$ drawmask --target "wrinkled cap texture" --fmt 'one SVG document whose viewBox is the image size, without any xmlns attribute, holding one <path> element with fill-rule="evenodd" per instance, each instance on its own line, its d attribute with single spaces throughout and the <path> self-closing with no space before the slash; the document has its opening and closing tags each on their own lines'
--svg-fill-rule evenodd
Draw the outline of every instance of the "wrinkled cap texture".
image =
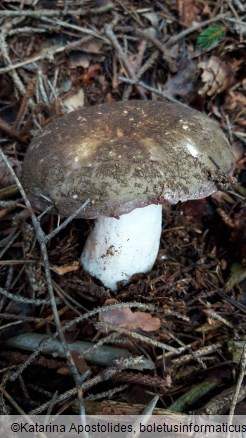
<svg viewBox="0 0 246 438">
<path fill-rule="evenodd" d="M 234 161 L 231 149 L 224 135 L 216 123 L 197 111 L 174 103 L 147 101 L 130 101 L 98 105 L 77 110 L 55 120 L 46 127 L 31 143 L 26 154 L 23 169 L 23 184 L 34 207 L 41 210 L 51 204 L 45 198 L 52 202 L 62 216 L 69 216 L 90 197 L 91 203 L 80 213 L 83 218 L 95 218 L 100 215 L 117 217 L 134 209 L 151 204 L 160 204 L 166 201 L 172 203 L 205 197 L 218 190 L 218 185 L 223 179 L 221 172 L 226 176 L 231 173 Z"/>
</svg>

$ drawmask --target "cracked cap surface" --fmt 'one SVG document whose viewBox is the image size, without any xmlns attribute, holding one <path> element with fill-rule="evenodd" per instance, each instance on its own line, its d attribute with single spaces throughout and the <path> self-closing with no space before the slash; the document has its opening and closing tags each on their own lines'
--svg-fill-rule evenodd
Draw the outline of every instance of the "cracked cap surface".
<svg viewBox="0 0 246 438">
<path fill-rule="evenodd" d="M 98 105 L 77 110 L 52 121 L 30 144 L 24 160 L 22 182 L 33 207 L 41 210 L 50 205 L 44 198 L 50 199 L 62 216 L 69 216 L 89 198 L 91 202 L 82 212 L 80 217 L 95 218 L 100 215 L 116 217 L 129 212 L 135 208 L 153 204 L 168 202 L 172 203 L 205 197 L 218 190 L 218 186 L 233 171 L 234 159 L 230 146 L 218 125 L 200 112 L 180 105 L 167 102 L 141 101 L 129 101 Z"/>
</svg>

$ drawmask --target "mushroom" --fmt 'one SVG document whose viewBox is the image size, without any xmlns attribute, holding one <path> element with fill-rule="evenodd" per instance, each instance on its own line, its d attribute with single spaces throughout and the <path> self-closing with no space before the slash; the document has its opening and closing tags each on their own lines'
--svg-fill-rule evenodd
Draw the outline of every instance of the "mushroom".
<svg viewBox="0 0 246 438">
<path fill-rule="evenodd" d="M 118 282 L 128 283 L 133 274 L 149 272 L 152 268 L 158 252 L 161 232 L 162 212 L 162 203 L 167 202 L 172 203 L 205 197 L 218 190 L 232 172 L 234 161 L 231 149 L 224 135 L 216 123 L 198 111 L 174 103 L 147 101 L 127 101 L 115 103 L 103 104 L 77 110 L 53 121 L 33 140 L 26 154 L 23 167 L 23 184 L 29 198 L 35 208 L 44 209 L 48 204 L 47 198 L 53 203 L 61 216 L 69 216 L 89 198 L 90 202 L 79 217 L 90 219 L 96 219 L 94 227 L 87 239 L 81 257 L 81 262 L 85 270 L 115 292 Z"/>
</svg>

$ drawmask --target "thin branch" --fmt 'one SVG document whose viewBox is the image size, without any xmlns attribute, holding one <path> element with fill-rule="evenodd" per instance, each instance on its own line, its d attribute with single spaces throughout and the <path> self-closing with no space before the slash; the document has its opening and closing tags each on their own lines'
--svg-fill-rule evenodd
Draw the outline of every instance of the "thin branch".
<svg viewBox="0 0 246 438">
<path fill-rule="evenodd" d="M 7 33 L 6 29 L 2 29 L 2 31 L 0 33 L 0 46 L 4 60 L 7 65 L 11 64 L 11 60 L 9 55 L 8 48 L 6 40 Z M 25 91 L 25 87 L 16 71 L 13 71 L 10 73 L 15 84 L 17 88 L 21 95 L 25 95 L 26 89 Z"/>
<path fill-rule="evenodd" d="M 20 374 L 24 371 L 40 353 L 44 351 L 51 340 L 55 340 L 59 333 L 54 333 L 51 337 L 46 339 L 42 342 L 39 345 L 24 364 L 21 364 L 16 371 L 16 372 L 11 375 L 9 379 L 12 381 L 16 380 Z M 77 317 L 63 325 L 62 329 L 64 333 L 76 324 L 82 322 L 80 321 L 86 320 L 104 311 L 106 307 L 99 307 L 84 314 Z M 126 303 L 120 303 L 114 304 L 107 306 L 107 310 L 114 309 L 125 308 L 129 308 L 134 307 L 146 310 L 150 310 L 154 311 L 155 310 L 154 306 L 147 304 L 135 302 L 130 302 Z M 144 363 L 144 360 L 141 369 L 148 368 L 149 361 L 146 358 Z"/>
<path fill-rule="evenodd" d="M 49 234 L 44 237 L 44 242 L 47 243 L 58 234 L 61 230 L 65 229 L 70 222 L 77 217 L 78 217 L 82 210 L 84 210 L 89 203 L 90 203 L 90 199 L 89 198 L 72 214 L 59 226 L 55 229 Z"/>
<path fill-rule="evenodd" d="M 2 131 L 9 136 L 21 142 L 22 143 L 26 143 L 26 139 L 22 136 L 21 136 L 20 132 L 16 130 L 16 129 L 3 119 L 0 116 L 0 130 Z"/>
<path fill-rule="evenodd" d="M 180 354 L 179 350 L 176 348 L 171 346 L 164 343 L 143 335 L 134 331 L 118 327 L 112 324 L 101 322 L 100 322 L 95 326 L 99 329 L 105 331 L 114 331 L 118 333 L 127 335 L 128 336 L 137 340 L 142 341 L 156 347 L 160 348 L 165 351 L 174 352 L 172 353 Z"/>
<path fill-rule="evenodd" d="M 112 366 L 115 360 L 121 358 L 131 357 L 131 353 L 126 348 L 104 345 L 98 343 L 94 344 L 92 342 L 76 340 L 76 341 L 69 343 L 69 349 L 73 354 L 75 351 L 79 358 L 83 358 L 90 363 L 102 366 Z M 2 345 L 9 348 L 28 351 L 36 351 L 40 345 L 45 345 L 42 349 L 42 353 L 49 355 L 53 355 L 64 358 L 64 354 L 61 342 L 46 334 L 32 332 L 30 333 L 23 333 L 2 342 Z M 141 364 L 142 368 L 149 369 L 154 369 L 154 364 L 150 359 L 142 358 Z M 108 341 L 108 337 L 105 337 L 105 342 Z M 139 365 L 138 367 L 135 369 L 139 369 Z"/>
<path fill-rule="evenodd" d="M 44 50 L 39 54 L 33 57 L 23 61 L 13 64 L 11 62 L 7 62 L 8 66 L 1 68 L 0 69 L 0 74 L 5 74 L 3 73 L 9 72 L 18 68 L 23 67 L 28 64 L 31 64 L 40 60 L 43 59 L 53 60 L 55 54 L 61 53 L 67 50 L 70 50 L 85 43 L 92 38 L 90 37 L 92 36 L 86 36 L 72 42 L 70 42 L 62 46 L 57 47 L 54 49 L 52 48 Z"/>
<path fill-rule="evenodd" d="M 25 17 L 38 18 L 46 16 L 49 17 L 63 17 L 68 15 L 73 16 L 79 16 L 81 17 L 89 15 L 94 15 L 101 14 L 105 13 L 109 11 L 114 7 L 113 3 L 109 2 L 99 7 L 91 8 L 87 9 L 83 8 L 72 10 L 45 9 L 31 10 L 20 10 L 22 9 L 14 10 L 0 10 L 0 17 Z"/>
<path fill-rule="evenodd" d="M 11 300 L 21 303 L 30 304 L 37 306 L 44 305 L 49 305 L 50 303 L 50 299 L 34 299 L 28 298 L 13 294 L 0 287 L 0 294 Z M 56 298 L 56 302 L 59 303 L 62 301 L 58 298 L 57 300 Z"/>
<path fill-rule="evenodd" d="M 112 27 L 108 24 L 106 24 L 104 28 L 105 29 L 105 33 L 108 38 L 112 44 L 112 45 L 116 51 L 119 58 L 123 65 L 127 71 L 127 72 L 133 81 L 133 85 L 136 85 L 136 87 L 142 99 L 146 100 L 146 97 L 144 92 L 143 91 L 137 84 L 138 79 L 127 57 L 123 51 L 118 41 L 116 36 L 113 31 Z"/>
<path fill-rule="evenodd" d="M 47 23 L 75 30 L 94 37 L 100 39 L 106 43 L 108 43 L 108 40 L 104 37 L 98 33 L 92 30 L 85 27 L 80 26 L 73 24 L 57 19 L 51 19 L 44 17 L 40 17 L 41 20 Z"/>
<path fill-rule="evenodd" d="M 80 386 L 81 382 L 81 377 L 74 362 L 73 358 L 70 351 L 65 339 L 64 333 L 62 329 L 60 320 L 56 304 L 56 301 L 52 284 L 52 280 L 51 275 L 48 257 L 48 253 L 45 241 L 45 235 L 34 213 L 30 203 L 22 186 L 12 167 L 4 153 L 0 148 L 0 153 L 8 168 L 10 172 L 13 176 L 19 189 L 27 208 L 32 220 L 33 225 L 36 235 L 36 237 L 39 243 L 43 260 L 47 286 L 50 298 L 50 302 L 53 314 L 56 327 L 65 355 L 67 359 L 69 368 L 71 373 L 73 377 L 77 388 L 77 392 L 78 398 L 80 402 L 81 409 L 83 409 L 83 402 L 81 398 Z"/>
<path fill-rule="evenodd" d="M 186 109 L 189 108 L 188 105 L 185 104 L 181 102 L 169 95 L 157 89 L 150 86 L 149 86 L 143 82 L 138 80 L 138 78 L 136 81 L 132 79 L 126 78 L 122 76 L 119 76 L 118 79 L 123 82 L 130 84 L 135 84 L 157 95 L 164 98 L 171 102 L 179 104 L 185 107 Z"/>
<path fill-rule="evenodd" d="M 233 422 L 233 418 L 235 410 L 239 396 L 243 381 L 245 375 L 246 365 L 246 342 L 245 342 L 242 354 L 240 365 L 240 371 L 233 398 L 231 404 L 230 410 L 229 412 L 228 425 L 231 425 Z M 230 434 L 230 432 L 229 432 L 225 438 L 229 438 Z"/>
<path fill-rule="evenodd" d="M 30 34 L 37 33 L 44 33 L 48 31 L 45 29 L 40 28 L 36 28 L 25 26 L 27 27 L 21 27 L 14 29 L 8 30 L 8 36 L 19 35 L 17 34 L 28 33 L 32 33 Z"/>
<path fill-rule="evenodd" d="M 119 373 L 119 371 L 136 366 L 137 366 L 142 359 L 141 357 L 123 358 L 116 361 L 116 365 L 108 368 L 103 371 L 96 376 L 88 380 L 81 385 L 81 391 L 85 392 L 89 389 L 102 382 L 106 381 L 110 379 L 115 375 Z M 75 389 L 72 389 L 61 395 L 57 397 L 55 404 L 60 403 L 76 394 Z M 51 401 L 45 403 L 31 412 L 30 411 L 29 415 L 37 415 L 45 411 L 49 406 Z"/>
<path fill-rule="evenodd" d="M 198 30 L 203 28 L 212 23 L 222 20 L 226 18 L 226 14 L 221 14 L 214 17 L 212 18 L 204 21 L 200 23 L 198 23 L 187 29 L 186 29 L 178 34 L 178 35 L 171 37 L 168 41 L 166 45 L 166 48 L 170 48 L 171 47 L 180 40 L 185 37 Z"/>
<path fill-rule="evenodd" d="M 141 424 L 146 425 L 150 419 L 151 415 L 153 415 L 153 412 L 159 399 L 159 396 L 157 395 L 152 398 L 152 399 L 141 414 Z M 138 438 L 141 432 L 138 426 L 139 424 L 139 420 L 138 418 L 134 421 L 133 426 L 133 431 L 130 433 L 128 433 L 126 438 L 134 438 L 132 437 Z"/>
<path fill-rule="evenodd" d="M 244 5 L 239 1 L 241 0 L 234 0 L 235 5 L 237 6 L 240 11 L 241 12 L 245 12 L 245 5 Z"/>
</svg>

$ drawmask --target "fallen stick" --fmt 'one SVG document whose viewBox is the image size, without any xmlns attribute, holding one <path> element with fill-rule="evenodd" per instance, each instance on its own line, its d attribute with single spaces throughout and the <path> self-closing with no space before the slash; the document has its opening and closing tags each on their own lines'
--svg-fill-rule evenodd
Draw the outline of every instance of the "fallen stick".
<svg viewBox="0 0 246 438">
<path fill-rule="evenodd" d="M 132 356 L 130 352 L 126 349 L 102 345 L 98 347 L 94 344 L 90 342 L 80 341 L 76 341 L 67 345 L 70 351 L 70 353 L 75 352 L 84 357 L 89 362 L 103 366 L 111 366 L 114 364 L 114 360 L 119 358 Z M 23 333 L 23 334 L 10 338 L 3 343 L 4 347 L 19 349 L 21 350 L 34 351 L 38 349 L 42 342 L 47 341 L 41 353 L 62 357 L 66 357 L 63 348 L 62 343 L 55 339 L 49 339 L 48 335 L 36 333 Z M 136 364 L 133 364 L 132 369 L 142 370 L 145 369 L 154 369 L 154 363 L 150 360 L 143 357 L 140 363 Z M 87 349 L 89 353 L 86 353 Z"/>
</svg>

